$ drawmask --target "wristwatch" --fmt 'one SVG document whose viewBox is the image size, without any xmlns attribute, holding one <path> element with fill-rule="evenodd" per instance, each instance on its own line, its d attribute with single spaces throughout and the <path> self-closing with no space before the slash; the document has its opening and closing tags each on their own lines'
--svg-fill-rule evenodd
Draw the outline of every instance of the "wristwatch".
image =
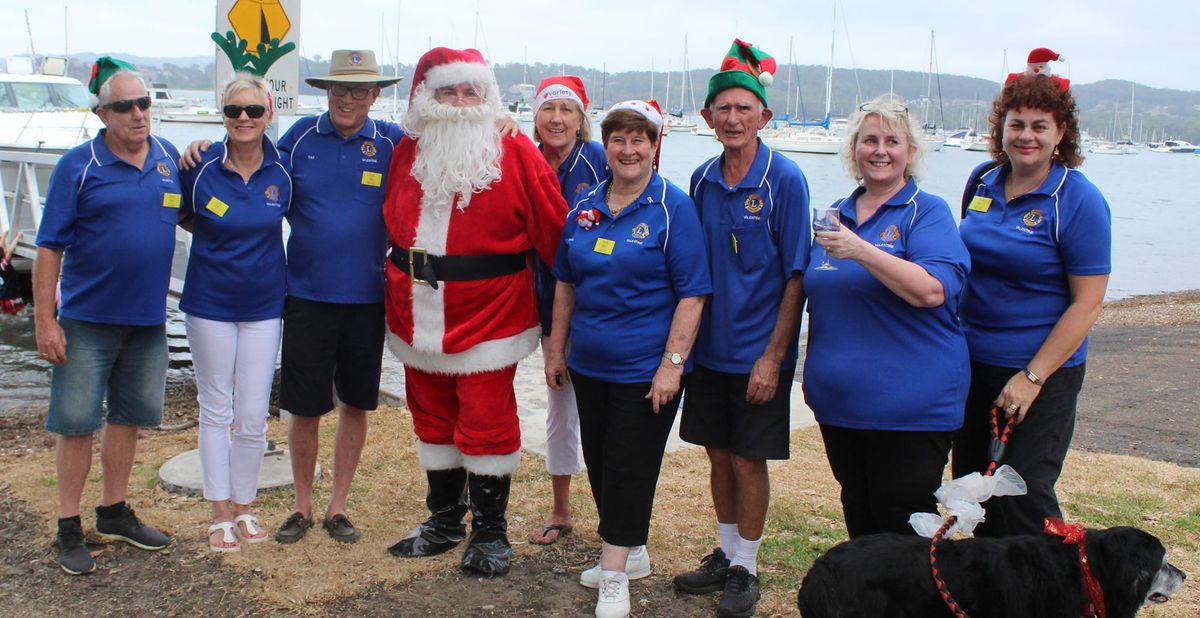
<svg viewBox="0 0 1200 618">
<path fill-rule="evenodd" d="M 685 360 L 683 356 L 676 352 L 664 352 L 663 357 L 668 360 L 672 364 L 678 366 L 683 365 Z"/>
</svg>

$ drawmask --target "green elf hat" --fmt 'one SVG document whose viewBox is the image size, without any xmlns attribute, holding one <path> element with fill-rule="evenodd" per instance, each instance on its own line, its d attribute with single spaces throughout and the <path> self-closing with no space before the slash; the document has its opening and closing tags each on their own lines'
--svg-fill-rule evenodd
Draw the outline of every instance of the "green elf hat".
<svg viewBox="0 0 1200 618">
<path fill-rule="evenodd" d="M 736 39 L 720 66 L 719 72 L 710 78 L 707 96 L 704 104 L 706 108 L 715 96 L 724 90 L 737 87 L 744 88 L 754 93 L 764 104 L 768 105 L 765 89 L 773 83 L 773 77 L 777 67 L 775 59 L 768 54 L 739 39 Z"/>
<path fill-rule="evenodd" d="M 104 56 L 97 59 L 92 67 L 90 80 L 88 84 L 88 90 L 94 95 L 98 97 L 101 87 L 112 75 L 121 70 L 137 71 L 134 66 L 124 61 L 107 56 Z"/>
</svg>

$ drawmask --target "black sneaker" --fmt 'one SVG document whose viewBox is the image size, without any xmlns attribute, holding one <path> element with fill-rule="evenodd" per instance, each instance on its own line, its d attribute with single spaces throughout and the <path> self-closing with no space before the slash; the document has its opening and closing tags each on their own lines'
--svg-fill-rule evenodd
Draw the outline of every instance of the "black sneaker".
<svg viewBox="0 0 1200 618">
<path fill-rule="evenodd" d="M 682 592 L 693 594 L 706 594 L 724 589 L 730 562 L 721 548 L 716 548 L 713 552 L 703 558 L 698 569 L 677 575 L 673 580 L 675 588 Z"/>
<path fill-rule="evenodd" d="M 144 550 L 159 550 L 165 548 L 169 543 L 169 537 L 153 527 L 142 524 L 132 509 L 125 505 L 120 515 L 110 518 L 103 518 L 99 516 L 99 508 L 96 523 L 96 529 L 100 536 L 108 540 L 122 541 Z"/>
<path fill-rule="evenodd" d="M 755 575 L 751 575 L 744 566 L 736 565 L 729 568 L 723 594 L 717 608 L 718 617 L 741 618 L 748 618 L 753 616 L 760 593 L 759 578 Z"/>
<path fill-rule="evenodd" d="M 80 575 L 92 573 L 96 569 L 96 564 L 84 542 L 84 536 L 80 525 L 73 521 L 60 523 L 56 539 L 56 543 L 59 549 L 58 560 L 61 567 L 66 573 L 73 575 Z"/>
</svg>

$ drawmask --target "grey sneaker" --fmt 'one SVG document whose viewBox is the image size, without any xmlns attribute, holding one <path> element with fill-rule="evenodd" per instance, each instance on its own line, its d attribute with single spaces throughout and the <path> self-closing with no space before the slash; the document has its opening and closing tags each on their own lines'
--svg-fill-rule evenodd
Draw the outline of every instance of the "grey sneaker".
<svg viewBox="0 0 1200 618">
<path fill-rule="evenodd" d="M 723 594 L 717 608 L 718 617 L 741 618 L 748 618 L 753 616 L 760 593 L 759 578 L 755 575 L 751 575 L 746 568 L 738 565 L 729 568 Z"/>
<path fill-rule="evenodd" d="M 713 552 L 703 558 L 698 569 L 677 575 L 674 579 L 674 586 L 682 592 L 693 594 L 703 594 L 724 590 L 729 568 L 730 562 L 721 548 L 716 548 Z"/>
<path fill-rule="evenodd" d="M 73 575 L 80 575 L 92 573 L 96 569 L 96 564 L 84 542 L 84 536 L 80 525 L 74 521 L 60 522 L 56 540 L 59 551 L 58 560 L 61 567 L 66 573 Z"/>
<path fill-rule="evenodd" d="M 102 518 L 97 516 L 96 529 L 100 536 L 108 540 L 125 542 L 141 549 L 154 551 L 164 549 L 169 543 L 171 539 L 155 528 L 143 524 L 128 505 L 125 505 L 121 514 L 111 518 Z"/>
</svg>

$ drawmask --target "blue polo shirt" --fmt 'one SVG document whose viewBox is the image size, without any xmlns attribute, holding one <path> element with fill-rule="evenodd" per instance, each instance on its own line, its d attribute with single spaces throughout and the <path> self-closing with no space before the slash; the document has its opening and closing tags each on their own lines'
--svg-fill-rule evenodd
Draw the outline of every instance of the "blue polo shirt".
<svg viewBox="0 0 1200 618">
<path fill-rule="evenodd" d="M 602 182 L 569 212 L 552 271 L 557 279 L 575 286 L 575 308 L 571 320 L 568 365 L 579 373 L 616 383 L 650 382 L 661 362 L 677 303 L 682 298 L 706 295 L 712 291 L 700 227 L 693 203 L 683 191 L 655 173 L 640 197 L 612 218 L 605 199 L 608 181 Z M 600 219 L 588 230 L 577 223 L 579 212 L 596 209 Z"/>
<path fill-rule="evenodd" d="M 726 185 L 721 169 L 723 155 L 711 159 L 696 170 L 691 179 L 691 194 L 700 213 L 713 283 L 713 296 L 706 304 L 693 358 L 706 368 L 729 373 L 747 374 L 764 351 L 774 329 L 785 286 L 791 275 L 805 271 L 811 239 L 808 184 L 798 165 L 790 159 L 771 150 L 759 140 L 758 152 L 748 172 L 735 187 Z M 781 367 L 786 370 L 795 367 L 798 345 L 794 340 Z"/>
<path fill-rule="evenodd" d="M 964 293 L 961 313 L 973 361 L 1004 367 L 1021 368 L 1029 363 L 1071 302 L 1068 277 L 1111 274 L 1111 209 L 1101 193 L 1083 174 L 1054 162 L 1047 178 L 1037 189 L 1006 203 L 1003 183 L 1010 169 L 1008 164 L 986 172 L 959 230 L 972 257 L 973 269 Z M 1086 361 L 1087 338 L 1062 366 L 1076 366 Z"/>
<path fill-rule="evenodd" d="M 147 326 L 165 323 L 165 309 L 175 243 L 175 230 L 182 201 L 182 188 L 177 162 L 180 155 L 173 145 L 156 136 L 149 136 L 149 151 L 141 170 L 114 155 L 105 142 L 106 129 L 94 139 L 63 154 L 52 175 L 36 243 L 40 247 L 64 250 L 59 314 L 75 320 L 118 325 Z"/>
<path fill-rule="evenodd" d="M 345 139 L 335 131 L 326 112 L 318 117 L 307 117 L 297 121 L 279 141 L 278 148 L 288 154 L 284 158 L 291 171 L 295 193 L 288 219 L 291 229 L 287 247 L 287 294 L 315 301 L 348 304 L 384 302 L 384 266 L 387 238 L 382 212 L 382 203 L 393 149 L 404 134 L 398 125 L 368 118 L 359 132 Z"/>
<path fill-rule="evenodd" d="M 291 180 L 285 163 L 271 141 L 263 136 L 263 162 L 246 183 L 237 172 L 224 167 L 227 154 L 225 141 L 213 146 L 198 166 L 184 173 L 185 213 L 192 217 L 193 237 L 180 309 L 187 314 L 210 320 L 229 322 L 265 320 L 282 317 L 286 279 L 282 224 L 292 197 Z"/>
<path fill-rule="evenodd" d="M 570 208 L 588 193 L 590 189 L 610 176 L 603 145 L 594 141 L 578 141 L 572 151 L 557 169 L 557 177 L 564 199 Z M 555 281 L 548 268 L 539 260 L 535 260 L 535 284 L 543 335 L 550 335 L 551 326 Z"/>
<path fill-rule="evenodd" d="M 842 224 L 879 249 L 920 266 L 942 284 L 946 302 L 935 308 L 916 308 L 895 294 L 859 263 L 852 260 L 830 259 L 837 270 L 817 270 L 825 253 L 814 243 L 804 278 L 809 314 L 809 337 L 803 376 L 804 395 L 819 423 L 854 429 L 915 431 L 951 431 L 961 426 L 970 376 L 967 343 L 957 318 L 958 298 L 971 264 L 951 212 L 944 199 L 924 192 L 911 180 L 866 221 L 857 221 L 855 203 L 865 190 L 861 188 L 834 205 L 841 211 Z"/>
</svg>

